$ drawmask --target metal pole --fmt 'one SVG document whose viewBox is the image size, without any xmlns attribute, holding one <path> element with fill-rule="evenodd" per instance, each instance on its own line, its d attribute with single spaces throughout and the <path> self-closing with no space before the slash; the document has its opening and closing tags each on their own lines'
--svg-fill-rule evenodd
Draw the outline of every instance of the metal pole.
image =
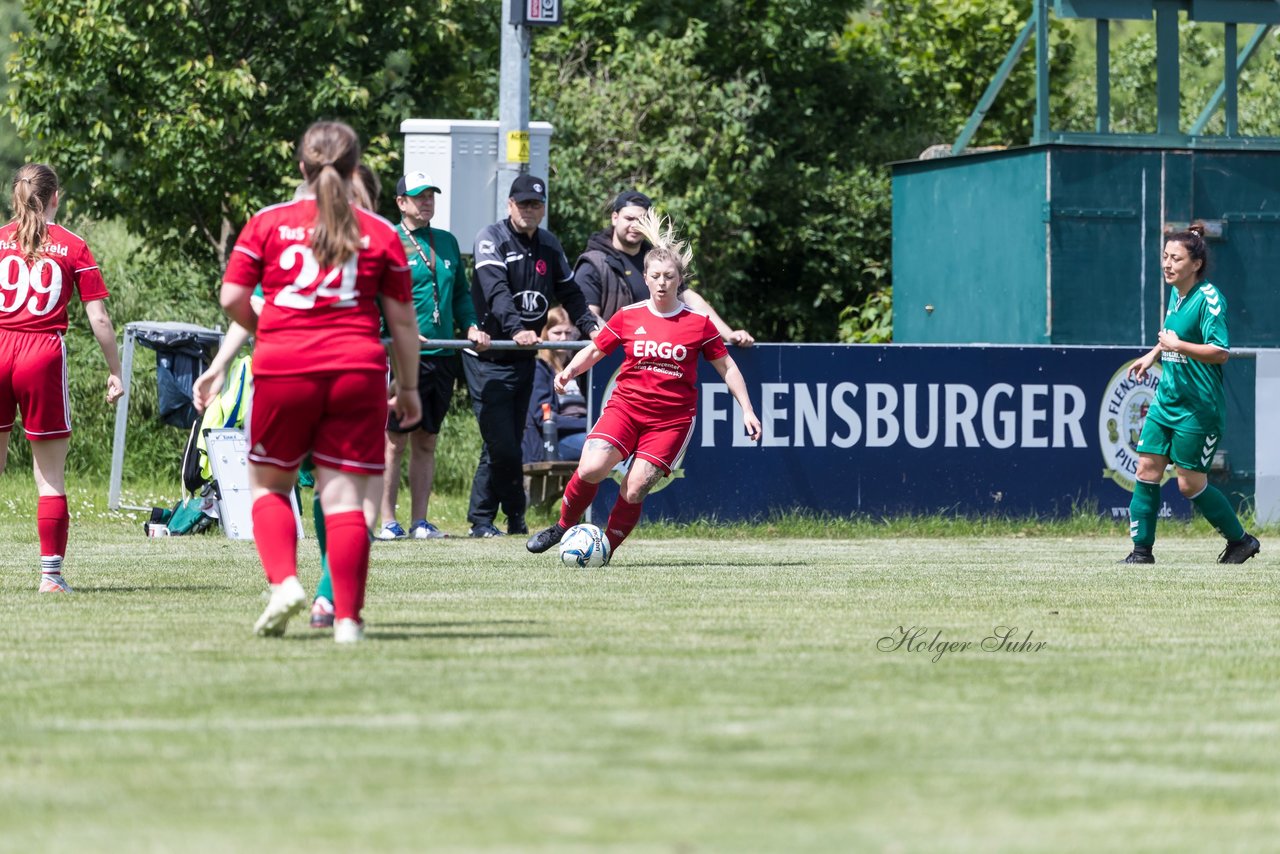
<svg viewBox="0 0 1280 854">
<path fill-rule="evenodd" d="M 528 171 L 527 161 L 523 163 L 509 159 L 509 140 L 512 133 L 528 133 L 529 117 L 529 66 L 530 28 L 510 23 L 515 3 L 522 0 L 503 0 L 502 8 L 500 56 L 498 156 L 494 202 L 494 222 L 506 218 L 510 185 L 519 174 Z"/>
<path fill-rule="evenodd" d="M 492 340 L 490 349 L 497 351 L 530 351 L 550 349 L 581 350 L 589 346 L 590 341 L 565 341 L 559 342 L 543 341 L 530 345 L 521 345 L 509 340 Z M 468 350 L 474 346 L 468 339 L 430 339 L 421 343 L 420 347 L 424 351 L 444 349 Z M 384 343 L 390 343 L 390 339 L 382 339 Z"/>
<path fill-rule="evenodd" d="M 1238 130 L 1238 103 L 1237 99 L 1238 71 L 1234 60 L 1237 50 L 1237 27 L 1235 23 L 1225 23 L 1224 28 L 1224 52 L 1225 56 L 1223 85 L 1225 89 L 1225 134 L 1229 137 L 1236 137 Z"/>
<path fill-rule="evenodd" d="M 119 509 L 122 486 L 122 477 L 127 425 L 127 419 L 131 393 L 131 382 L 136 333 L 131 324 L 126 324 L 124 331 L 121 378 L 123 393 L 116 405 L 111 469 L 109 483 L 108 508 L 113 511 Z"/>
<path fill-rule="evenodd" d="M 1179 15 L 1180 3 L 1176 0 L 1156 0 L 1157 72 L 1157 133 L 1161 135 L 1175 135 L 1179 134 L 1180 86 L 1179 33 Z"/>
<path fill-rule="evenodd" d="M 1096 95 L 1097 107 L 1096 130 L 1099 134 L 1109 134 L 1110 104 L 1109 58 L 1109 19 L 1097 19 L 1096 24 Z"/>
<path fill-rule="evenodd" d="M 1034 13 L 1036 36 L 1036 112 L 1034 122 L 1033 143 L 1042 143 L 1046 141 L 1050 131 L 1049 72 L 1049 39 L 1048 0 L 1036 0 Z"/>
</svg>

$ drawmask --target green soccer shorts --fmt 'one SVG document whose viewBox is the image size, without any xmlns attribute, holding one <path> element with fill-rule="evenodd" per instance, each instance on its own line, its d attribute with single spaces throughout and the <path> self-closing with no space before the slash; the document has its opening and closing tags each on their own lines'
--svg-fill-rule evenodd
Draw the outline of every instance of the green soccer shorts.
<svg viewBox="0 0 1280 854">
<path fill-rule="evenodd" d="M 1139 454 L 1149 454 L 1167 457 L 1178 467 L 1185 470 L 1204 473 L 1209 471 L 1220 439 L 1219 435 L 1176 431 L 1147 417 L 1137 447 Z"/>
</svg>

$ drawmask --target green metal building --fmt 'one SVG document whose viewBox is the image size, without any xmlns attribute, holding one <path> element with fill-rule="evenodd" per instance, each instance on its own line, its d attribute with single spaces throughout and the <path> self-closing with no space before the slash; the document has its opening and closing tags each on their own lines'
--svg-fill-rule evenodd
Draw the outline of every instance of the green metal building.
<svg viewBox="0 0 1280 854">
<path fill-rule="evenodd" d="M 894 342 L 907 344 L 1132 345 L 1135 357 L 1154 344 L 1169 300 L 1159 261 L 1165 234 L 1203 220 L 1210 243 L 1210 279 L 1227 295 L 1232 349 L 1280 347 L 1280 139 L 1241 135 L 1237 120 L 1237 76 L 1280 19 L 1278 0 L 1032 0 L 1032 13 L 948 156 L 893 164 L 893 230 Z M 1049 125 L 1048 22 L 1051 15 L 1095 21 L 1097 47 L 1097 124 L 1094 133 L 1057 132 Z M 1157 47 L 1157 128 L 1154 134 L 1118 134 L 1110 131 L 1109 26 L 1116 19 L 1155 20 Z M 1036 44 L 1037 102 L 1033 139 L 1027 147 L 969 153 L 968 144 L 1025 46 Z M 1255 425 L 1257 362 L 1235 357 L 1227 364 L 1228 422 L 1217 478 L 1240 500 L 1253 496 L 1258 437 Z M 1189 21 L 1222 24 L 1225 56 L 1222 85 L 1188 131 L 1179 127 L 1179 26 L 1183 16 Z M 1207 135 L 1204 128 L 1221 109 L 1224 134 Z M 1237 50 L 1237 26 L 1255 25 L 1246 47 Z"/>
<path fill-rule="evenodd" d="M 1152 344 L 1168 299 L 1158 265 L 1164 234 L 1197 219 L 1206 222 L 1212 239 L 1210 278 L 1226 293 L 1230 307 L 1234 346 L 1280 345 L 1280 289 L 1275 282 L 1280 250 L 1280 139 L 1240 135 L 1237 118 L 1237 75 L 1280 19 L 1280 3 L 1273 0 L 1052 0 L 1033 0 L 1032 12 L 947 158 L 897 163 L 893 168 L 894 341 L 901 343 Z M 1049 125 L 1048 23 L 1050 15 L 1094 21 L 1097 49 L 1097 125 L 1094 133 L 1055 132 Z M 1154 20 L 1157 43 L 1157 128 L 1155 134 L 1115 134 L 1110 129 L 1110 29 L 1115 19 Z M 966 154 L 966 148 L 1026 45 L 1036 43 L 1036 113 L 1032 143 L 1026 148 Z M 1224 58 L 1222 85 L 1187 132 L 1179 128 L 1179 25 L 1183 14 L 1190 21 L 1223 24 Z M 1206 135 L 1204 129 L 1219 108 L 1224 112 L 1224 135 Z M 1255 25 L 1247 46 L 1237 51 L 1238 25 Z"/>
<path fill-rule="evenodd" d="M 1211 262 L 1209 278 L 1225 292 L 1230 307 L 1232 343 L 1236 346 L 1280 346 L 1280 152 L 1265 150 L 1200 150 L 1046 143 L 1015 149 L 895 164 L 893 177 L 894 341 L 906 343 L 1111 344 L 1153 345 L 1169 295 L 1159 267 L 1164 232 L 1201 219 L 1209 227 Z"/>
</svg>

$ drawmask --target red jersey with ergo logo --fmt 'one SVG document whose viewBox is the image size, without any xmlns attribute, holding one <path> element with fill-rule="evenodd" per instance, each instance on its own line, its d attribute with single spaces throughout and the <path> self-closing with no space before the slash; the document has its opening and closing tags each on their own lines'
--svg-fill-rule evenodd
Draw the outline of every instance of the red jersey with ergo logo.
<svg viewBox="0 0 1280 854">
<path fill-rule="evenodd" d="M 710 361 L 728 356 L 727 349 L 709 317 L 692 311 L 682 303 L 676 311 L 666 316 L 656 313 L 646 301 L 624 307 L 608 320 L 595 339 L 596 346 L 608 355 L 623 346 L 625 357 L 608 404 L 621 403 L 628 410 L 657 419 L 692 418 L 696 413 L 697 391 L 697 363 L 699 355 Z"/>
</svg>

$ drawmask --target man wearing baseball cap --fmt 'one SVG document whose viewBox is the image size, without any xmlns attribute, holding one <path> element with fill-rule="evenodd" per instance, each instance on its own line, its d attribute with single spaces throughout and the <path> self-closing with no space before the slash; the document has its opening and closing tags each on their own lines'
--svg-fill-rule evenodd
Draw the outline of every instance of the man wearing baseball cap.
<svg viewBox="0 0 1280 854">
<path fill-rule="evenodd" d="M 457 240 L 451 233 L 431 226 L 439 187 L 423 172 L 411 172 L 398 179 L 395 200 L 403 218 L 397 228 L 410 267 L 420 340 L 449 339 L 464 335 L 478 352 L 488 349 L 491 337 L 479 328 Z M 421 349 L 414 383 L 422 403 L 423 420 L 407 430 L 402 430 L 394 415 L 389 416 L 386 437 L 386 472 L 381 503 L 382 526 L 376 535 L 381 540 L 441 538 L 447 536 L 427 520 L 427 509 L 433 484 L 437 441 L 461 368 L 456 350 Z M 401 464 L 407 444 L 412 446 L 409 468 L 411 524 L 407 533 L 397 520 L 396 513 Z"/>
<path fill-rule="evenodd" d="M 546 213 L 547 191 L 543 178 L 520 174 L 509 189 L 508 218 L 481 229 L 475 240 L 472 296 L 480 328 L 496 340 L 510 340 L 522 345 L 537 344 L 553 299 L 564 307 L 584 338 L 595 336 L 596 320 L 578 287 L 558 239 L 541 225 Z M 463 367 L 484 444 L 473 482 L 468 516 L 472 537 L 485 538 L 503 535 L 494 523 L 500 508 L 506 515 L 508 534 L 527 534 L 521 450 L 526 414 L 534 386 L 534 349 L 463 354 Z"/>
<path fill-rule="evenodd" d="M 622 192 L 611 201 L 611 226 L 590 236 L 586 249 L 576 262 L 574 271 L 575 277 L 592 312 L 606 322 L 621 307 L 649 299 L 649 292 L 644 280 L 644 257 L 650 247 L 636 228 L 636 223 L 654 203 L 648 196 L 632 188 Z M 708 315 L 726 343 L 747 347 L 754 345 L 754 338 L 744 329 L 733 330 L 697 291 L 682 287 L 680 297 L 692 310 Z"/>
</svg>

